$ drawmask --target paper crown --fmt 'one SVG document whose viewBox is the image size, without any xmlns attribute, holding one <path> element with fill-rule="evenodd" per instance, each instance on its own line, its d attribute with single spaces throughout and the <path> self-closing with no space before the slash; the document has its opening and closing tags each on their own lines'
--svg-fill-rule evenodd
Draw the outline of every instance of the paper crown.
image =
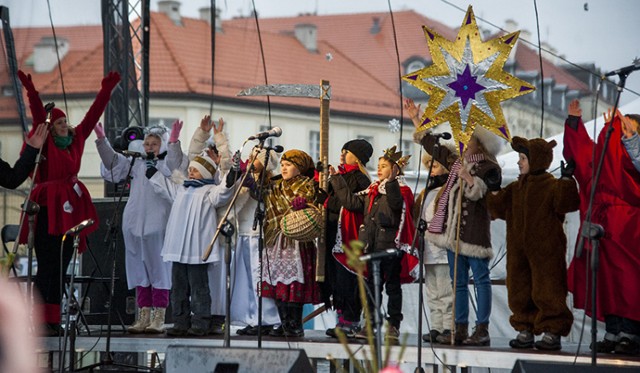
<svg viewBox="0 0 640 373">
<path fill-rule="evenodd" d="M 398 165 L 402 170 L 408 163 L 411 155 L 403 156 L 402 151 L 397 151 L 397 145 L 393 145 L 392 147 L 388 148 L 383 151 L 383 155 L 382 157 Z"/>
</svg>

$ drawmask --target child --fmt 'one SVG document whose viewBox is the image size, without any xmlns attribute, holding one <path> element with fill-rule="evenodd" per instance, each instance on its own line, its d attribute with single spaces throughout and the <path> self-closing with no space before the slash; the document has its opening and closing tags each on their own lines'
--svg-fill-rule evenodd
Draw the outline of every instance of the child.
<svg viewBox="0 0 640 373">
<path fill-rule="evenodd" d="M 282 325 L 270 331 L 272 336 L 281 337 L 304 337 L 302 321 L 303 304 L 308 303 L 318 304 L 320 300 L 320 292 L 315 277 L 316 248 L 313 241 L 302 242 L 286 237 L 280 228 L 280 220 L 291 211 L 305 207 L 309 204 L 317 203 L 318 189 L 313 179 L 315 169 L 312 158 L 305 152 L 296 149 L 285 152 L 281 158 L 281 177 L 275 178 L 266 188 L 264 196 L 266 215 L 264 223 L 265 245 L 266 249 L 263 254 L 263 262 L 266 268 L 264 279 L 262 283 L 262 296 L 275 299 Z"/>
<path fill-rule="evenodd" d="M 349 338 L 353 338 L 359 330 L 358 328 L 362 307 L 359 295 L 356 276 L 346 263 L 346 256 L 342 247 L 357 239 L 359 226 L 362 224 L 363 218 L 362 210 L 352 211 L 343 207 L 339 199 L 329 184 L 329 196 L 325 203 L 328 214 L 326 232 L 327 257 L 326 285 L 332 297 L 332 302 L 338 314 L 338 322 L 337 326 L 326 331 L 327 335 L 336 338 L 335 328 L 339 328 Z M 356 139 L 346 142 L 342 149 L 338 171 L 348 185 L 350 193 L 356 193 L 366 189 L 372 183 L 365 166 L 374 152 L 370 143 L 363 139 Z M 330 166 L 332 175 L 335 170 Z"/>
<path fill-rule="evenodd" d="M 94 128 L 97 137 L 96 146 L 102 161 L 101 173 L 104 180 L 116 183 L 124 180 L 131 168 L 130 195 L 123 212 L 122 231 L 125 245 L 126 273 L 129 289 L 136 288 L 136 299 L 139 310 L 138 317 L 134 324 L 127 329 L 130 333 L 163 333 L 166 309 L 169 303 L 169 290 L 171 286 L 171 264 L 162 260 L 161 252 L 163 245 L 167 221 L 171 208 L 171 201 L 160 197 L 154 190 L 146 174 L 153 168 L 163 169 L 165 174 L 169 173 L 166 165 L 167 141 L 176 142 L 183 122 L 176 121 L 173 125 L 171 138 L 168 138 L 165 127 L 155 127 L 145 135 L 143 146 L 145 154 L 152 155 L 152 159 L 135 159 L 131 167 L 131 158 L 115 152 L 106 138 L 104 129 L 100 123 Z M 169 180 L 163 180 L 163 188 L 168 188 Z"/>
<path fill-rule="evenodd" d="M 202 262 L 202 256 L 214 235 L 217 224 L 215 208 L 228 202 L 234 190 L 225 186 L 225 180 L 218 174 L 216 161 L 218 157 L 212 152 L 195 157 L 188 165 L 188 180 L 181 185 L 172 184 L 168 191 L 164 186 L 164 177 L 158 173 L 151 175 L 150 179 L 156 192 L 173 201 L 168 221 L 162 254 L 164 260 L 172 263 L 172 278 L 171 299 L 172 311 L 175 325 L 167 330 L 167 336 L 203 336 L 209 333 L 211 317 L 211 299 L 209 287 L 208 270 L 211 263 L 221 260 L 220 241 L 216 241 L 212 253 L 206 262 Z M 168 153 L 175 151 L 171 145 Z"/>
<path fill-rule="evenodd" d="M 548 142 L 541 138 L 529 140 L 514 136 L 511 147 L 519 153 L 520 177 L 503 189 L 487 195 L 487 204 L 492 217 L 507 220 L 507 285 L 509 305 L 512 312 L 510 323 L 519 334 L 509 343 L 512 348 L 534 348 L 534 335 L 545 334 L 540 341 L 535 342 L 535 348 L 542 350 L 561 350 L 560 336 L 568 335 L 574 318 L 566 303 L 567 290 L 566 239 L 563 226 L 565 214 L 577 210 L 580 202 L 576 183 L 572 176 L 575 165 L 562 163 L 562 179 L 555 179 L 547 170 L 553 159 L 553 149 L 556 145 L 555 141 Z M 499 189 L 499 184 L 488 188 Z"/>
<path fill-rule="evenodd" d="M 452 291 L 447 258 L 447 249 L 425 242 L 425 267 L 426 299 L 430 314 L 430 332 L 422 336 L 425 342 L 435 343 L 438 335 L 450 336 L 452 304 Z M 419 195 L 416 200 L 413 211 L 414 222 L 422 218 L 425 222 L 430 223 L 434 214 L 436 197 L 448 178 L 449 170 L 443 165 L 452 163 L 450 159 L 445 158 L 438 161 L 426 152 L 421 160 L 426 170 L 431 170 L 429 184 Z M 450 154 L 453 154 L 453 150 L 449 149 Z"/>
<path fill-rule="evenodd" d="M 398 176 L 402 175 L 402 170 L 406 165 L 410 156 L 402 156 L 402 152 L 396 152 L 396 145 L 385 150 L 378 161 L 378 180 L 370 185 L 368 189 L 357 194 L 352 194 L 343 177 L 333 171 L 331 179 L 331 185 L 345 208 L 355 211 L 364 211 L 364 222 L 360 227 L 359 240 L 365 243 L 365 251 L 371 253 L 397 247 L 403 253 L 408 250 L 412 241 L 413 225 L 411 214 L 413 203 L 413 195 L 409 187 L 401 183 Z M 382 282 L 385 286 L 388 297 L 387 311 L 390 326 L 384 338 L 393 343 L 399 339 L 399 330 L 402 319 L 402 292 L 401 283 L 404 277 L 415 269 L 417 261 L 408 259 L 416 257 L 406 255 L 382 260 L 380 265 Z M 372 295 L 374 291 L 372 272 L 368 270 L 367 285 Z M 363 330 L 355 336 L 366 339 L 366 335 Z M 373 310 L 374 305 L 371 301 L 368 306 Z"/>
</svg>

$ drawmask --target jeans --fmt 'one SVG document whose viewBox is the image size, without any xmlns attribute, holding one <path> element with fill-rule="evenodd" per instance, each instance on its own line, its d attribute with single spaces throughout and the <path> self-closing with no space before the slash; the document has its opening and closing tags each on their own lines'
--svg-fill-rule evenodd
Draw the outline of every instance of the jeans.
<svg viewBox="0 0 640 373">
<path fill-rule="evenodd" d="M 211 317 L 211 301 L 209 287 L 209 281 L 207 272 L 209 265 L 208 263 L 200 264 L 186 264 L 174 262 L 172 266 L 172 279 L 171 300 L 172 312 L 175 323 L 174 327 L 180 329 L 187 329 L 191 326 L 195 329 L 208 330 L 210 325 Z"/>
<path fill-rule="evenodd" d="M 488 324 L 491 311 L 492 293 L 490 279 L 489 262 L 489 258 L 477 258 L 458 254 L 457 276 L 455 292 L 455 322 L 458 324 L 468 324 L 469 308 L 469 293 L 468 289 L 469 277 L 469 268 L 473 273 L 474 281 L 478 297 L 477 302 L 477 316 L 476 324 Z M 447 254 L 449 263 L 450 275 L 453 281 L 454 275 L 454 270 L 455 254 L 452 250 L 447 250 Z"/>
</svg>

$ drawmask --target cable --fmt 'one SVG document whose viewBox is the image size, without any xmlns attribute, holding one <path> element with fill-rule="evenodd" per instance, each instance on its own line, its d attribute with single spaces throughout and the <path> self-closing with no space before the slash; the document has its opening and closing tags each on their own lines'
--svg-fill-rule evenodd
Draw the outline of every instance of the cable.
<svg viewBox="0 0 640 373">
<path fill-rule="evenodd" d="M 211 0 L 210 3 L 211 14 L 210 17 L 210 25 L 211 47 L 211 94 L 209 112 L 209 116 L 211 117 L 213 112 L 214 98 L 215 74 L 215 65 L 216 27 L 216 15 L 217 11 L 216 4 L 216 0 Z"/>
<path fill-rule="evenodd" d="M 544 126 L 544 103 L 545 99 L 544 80 L 543 62 L 542 55 L 541 42 L 540 31 L 539 18 L 537 6 L 537 1 L 533 0 L 534 6 L 538 44 L 538 53 L 540 69 L 540 73 L 541 95 L 541 107 L 540 130 L 539 138 L 544 138 L 543 134 Z"/>
<path fill-rule="evenodd" d="M 69 112 L 67 102 L 66 92 L 64 82 L 63 75 L 61 67 L 61 62 L 60 58 L 59 49 L 55 28 L 53 23 L 51 9 L 50 4 L 50 0 L 47 0 L 48 13 L 54 40 L 57 60 L 57 65 L 60 79 L 61 83 L 63 98 L 65 108 L 65 112 L 68 118 Z"/>
<path fill-rule="evenodd" d="M 400 130 L 399 145 L 401 150 L 405 150 L 402 145 L 402 140 L 404 121 L 403 105 L 402 84 L 402 71 L 401 67 L 399 51 L 398 46 L 396 29 L 395 25 L 394 16 L 391 5 L 391 1 L 387 0 L 392 26 L 394 41 L 398 72 L 399 89 L 400 109 Z"/>
<path fill-rule="evenodd" d="M 264 48 L 261 35 L 260 27 L 258 19 L 258 15 L 255 4 L 255 0 L 252 0 L 253 10 L 253 15 L 255 20 L 257 31 L 259 42 L 261 56 L 263 64 L 263 69 L 264 75 L 265 85 L 268 85 L 268 79 L 267 74 L 266 61 L 264 53 Z M 269 129 L 273 128 L 272 127 L 271 107 L 270 100 L 270 95 L 266 95 L 267 101 L 268 117 Z"/>
</svg>

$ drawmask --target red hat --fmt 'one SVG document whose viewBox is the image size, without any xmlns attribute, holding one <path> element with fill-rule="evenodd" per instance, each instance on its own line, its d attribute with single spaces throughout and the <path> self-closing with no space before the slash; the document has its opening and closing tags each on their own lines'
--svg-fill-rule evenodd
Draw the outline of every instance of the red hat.
<svg viewBox="0 0 640 373">
<path fill-rule="evenodd" d="M 51 111 L 51 123 L 55 122 L 58 119 L 64 117 L 66 117 L 66 114 L 60 109 L 54 107 Z"/>
</svg>

